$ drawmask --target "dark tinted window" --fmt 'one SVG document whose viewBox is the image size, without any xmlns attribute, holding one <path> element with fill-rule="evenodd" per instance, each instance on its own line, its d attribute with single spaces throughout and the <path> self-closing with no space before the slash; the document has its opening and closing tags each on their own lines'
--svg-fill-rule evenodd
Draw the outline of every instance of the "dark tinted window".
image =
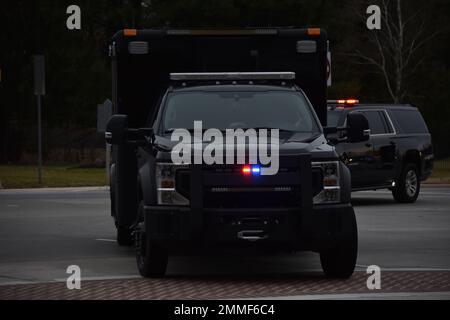
<svg viewBox="0 0 450 320">
<path fill-rule="evenodd" d="M 426 124 L 421 115 L 418 111 L 414 110 L 392 110 L 391 112 L 399 124 L 401 129 L 403 133 L 428 133 L 428 129 Z"/>
<path fill-rule="evenodd" d="M 339 109 L 334 109 L 336 110 L 329 110 L 327 114 L 328 116 L 327 122 L 327 126 L 332 127 L 336 127 L 340 125 L 340 120 L 343 114 L 343 111 Z"/>
<path fill-rule="evenodd" d="M 387 127 L 386 129 L 386 126 L 385 119 L 381 112 L 377 111 L 364 111 L 363 113 L 367 118 L 369 122 L 369 125 L 371 132 L 372 135 L 380 134 L 384 134 L 389 132 Z"/>
<path fill-rule="evenodd" d="M 386 131 L 389 133 L 394 133 L 395 131 L 393 127 L 392 123 L 389 118 L 386 112 L 381 112 L 382 117 L 384 120 L 385 125 L 386 127 Z"/>
<path fill-rule="evenodd" d="M 231 129 L 242 128 L 276 128 L 294 132 L 319 133 L 320 131 L 312 110 L 303 95 L 296 93 L 284 91 L 250 92 L 210 92 L 198 91 L 170 94 L 168 100 L 164 116 L 164 130 L 170 130 L 182 128 L 189 129 L 194 128 L 194 121 L 203 121 L 203 128 Z"/>
</svg>

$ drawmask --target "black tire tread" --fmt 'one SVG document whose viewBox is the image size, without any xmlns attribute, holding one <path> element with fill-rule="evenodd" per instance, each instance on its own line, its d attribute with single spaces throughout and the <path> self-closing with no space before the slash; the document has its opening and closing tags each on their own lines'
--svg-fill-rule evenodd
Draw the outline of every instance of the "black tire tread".
<svg viewBox="0 0 450 320">
<path fill-rule="evenodd" d="M 166 271 L 168 263 L 168 252 L 166 248 L 155 242 L 149 239 L 145 235 L 145 224 L 142 220 L 137 227 L 135 236 L 136 258 L 137 264 L 140 275 L 147 278 L 160 278 L 165 276 Z M 140 254 L 141 249 L 139 246 L 138 239 L 145 245 L 145 257 Z M 142 211 L 144 206 L 143 201 L 141 201 L 138 208 L 139 212 L 139 217 L 143 217 Z"/>
<path fill-rule="evenodd" d="M 407 163 L 404 167 L 401 174 L 400 180 L 397 184 L 392 190 L 392 194 L 395 200 L 400 203 L 415 203 L 418 198 L 420 191 L 421 183 L 420 185 L 420 180 L 417 167 L 414 163 Z M 406 193 L 405 186 L 406 173 L 412 169 L 414 169 L 416 173 L 418 180 L 417 191 L 414 197 L 411 197 Z"/>
<path fill-rule="evenodd" d="M 350 227 L 351 231 L 348 237 L 339 242 L 339 244 L 333 248 L 327 249 L 320 252 L 320 258 L 323 270 L 326 276 L 331 278 L 348 279 L 353 275 L 355 269 L 358 252 L 358 233 L 356 219 L 354 212 L 351 219 L 352 224 Z"/>
</svg>

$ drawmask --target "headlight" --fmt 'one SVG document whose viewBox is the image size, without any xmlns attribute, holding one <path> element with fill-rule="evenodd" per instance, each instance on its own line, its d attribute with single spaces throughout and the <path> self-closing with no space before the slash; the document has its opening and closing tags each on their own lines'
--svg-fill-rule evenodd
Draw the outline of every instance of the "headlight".
<svg viewBox="0 0 450 320">
<path fill-rule="evenodd" d="M 190 204 L 189 200 L 184 197 L 176 191 L 176 174 L 177 170 L 186 168 L 186 166 L 175 165 L 170 163 L 156 163 L 156 177 L 157 195 L 157 199 L 158 205 L 170 205 L 187 206 Z"/>
<path fill-rule="evenodd" d="M 340 203 L 340 182 L 339 161 L 334 161 L 332 162 L 320 162 L 312 163 L 312 167 L 317 168 L 321 168 L 323 175 L 323 182 L 324 188 L 314 199 L 314 204 L 325 204 Z"/>
</svg>

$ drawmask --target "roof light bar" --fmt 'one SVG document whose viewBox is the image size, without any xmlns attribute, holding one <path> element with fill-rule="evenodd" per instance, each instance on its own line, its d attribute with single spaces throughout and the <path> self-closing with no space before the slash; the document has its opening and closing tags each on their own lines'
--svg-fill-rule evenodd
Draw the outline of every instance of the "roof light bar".
<svg viewBox="0 0 450 320">
<path fill-rule="evenodd" d="M 357 99 L 341 99 L 337 100 L 330 100 L 326 102 L 329 104 L 347 104 L 349 105 L 354 104 L 358 104 L 361 102 Z"/>
<path fill-rule="evenodd" d="M 231 72 L 229 73 L 174 73 L 170 74 L 170 79 L 173 81 L 197 81 L 220 80 L 295 80 L 296 76 L 294 72 L 236 72 Z"/>
<path fill-rule="evenodd" d="M 179 36 L 194 35 L 216 36 L 237 35 L 275 35 L 279 32 L 275 29 L 217 29 L 199 30 L 177 29 L 172 30 L 168 30 L 167 35 Z"/>
</svg>

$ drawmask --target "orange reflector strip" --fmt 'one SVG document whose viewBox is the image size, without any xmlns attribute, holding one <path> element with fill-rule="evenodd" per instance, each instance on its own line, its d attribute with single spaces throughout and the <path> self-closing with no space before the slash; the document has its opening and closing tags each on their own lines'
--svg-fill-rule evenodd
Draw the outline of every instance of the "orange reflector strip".
<svg viewBox="0 0 450 320">
<path fill-rule="evenodd" d="M 337 186 L 339 185 L 338 181 L 334 178 L 325 178 L 323 182 L 324 184 L 324 186 Z"/>
<path fill-rule="evenodd" d="M 308 28 L 307 31 L 308 35 L 312 36 L 316 36 L 321 35 L 321 29 L 319 28 Z"/>
<path fill-rule="evenodd" d="M 137 30 L 135 29 L 124 29 L 123 31 L 123 35 L 127 37 L 136 36 L 137 36 Z"/>
</svg>

